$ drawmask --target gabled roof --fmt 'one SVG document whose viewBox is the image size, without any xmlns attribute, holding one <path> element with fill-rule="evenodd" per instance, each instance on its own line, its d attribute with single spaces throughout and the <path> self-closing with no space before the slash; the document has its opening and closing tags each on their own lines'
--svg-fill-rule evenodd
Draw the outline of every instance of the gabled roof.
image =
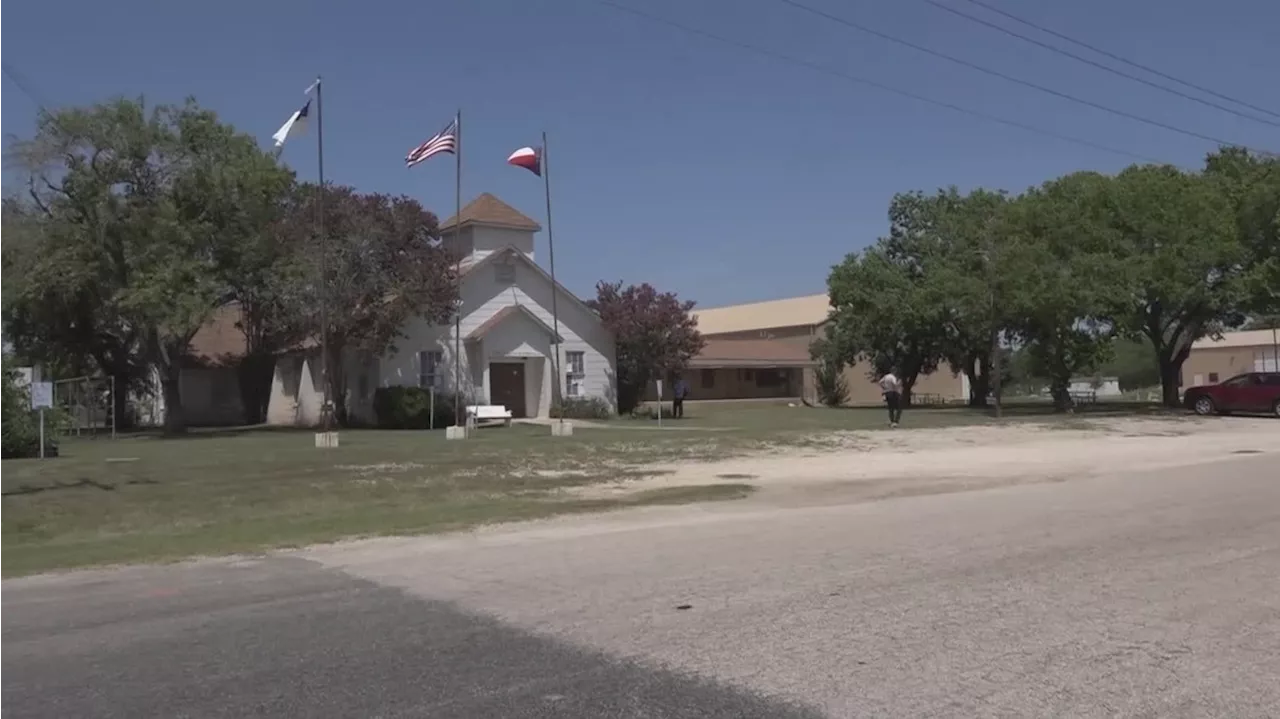
<svg viewBox="0 0 1280 719">
<path fill-rule="evenodd" d="M 522 316 L 532 321 L 542 328 L 555 342 L 563 342 L 563 338 L 555 334 L 553 328 L 535 314 L 524 305 L 517 304 L 504 307 L 466 336 L 466 341 L 478 341 L 506 321 L 514 316 Z"/>
<path fill-rule="evenodd" d="M 232 301 L 214 310 L 210 317 L 192 336 L 188 349 L 188 359 L 199 364 L 213 365 L 230 364 L 244 356 L 247 350 L 247 341 L 243 330 L 237 325 L 242 321 L 243 313 L 241 302 Z"/>
<path fill-rule="evenodd" d="M 534 232 L 540 231 L 541 227 L 538 223 L 486 191 L 464 206 L 459 214 L 446 219 L 439 227 L 440 231 L 450 230 L 460 223 L 457 219 L 461 216 L 461 226 L 474 225 L 523 230 Z"/>
<path fill-rule="evenodd" d="M 477 261 L 462 266 L 461 274 L 463 278 L 503 257 L 515 257 L 536 271 L 548 282 L 553 282 L 550 274 L 522 251 L 513 246 L 508 246 L 492 252 Z M 556 281 L 553 286 L 573 301 L 592 316 L 598 318 L 598 313 L 573 293 Z"/>
<path fill-rule="evenodd" d="M 693 314 L 697 319 L 699 332 L 706 336 L 736 332 L 798 326 L 815 326 L 824 323 L 831 309 L 827 294 L 812 295 L 723 307 L 694 310 Z"/>
</svg>

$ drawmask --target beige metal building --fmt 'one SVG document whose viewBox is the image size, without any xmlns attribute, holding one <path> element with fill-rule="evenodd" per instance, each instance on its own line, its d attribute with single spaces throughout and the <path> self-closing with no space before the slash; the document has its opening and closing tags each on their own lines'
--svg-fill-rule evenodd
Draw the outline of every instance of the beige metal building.
<svg viewBox="0 0 1280 719">
<path fill-rule="evenodd" d="M 816 402 L 813 373 L 815 364 L 809 355 L 809 345 L 823 333 L 830 307 L 826 293 L 694 311 L 700 329 L 708 344 L 683 375 L 691 389 L 691 399 L 731 399 L 803 397 Z M 925 403 L 962 401 L 967 399 L 967 379 L 943 371 L 919 378 L 913 390 L 917 399 Z M 850 404 L 873 404 L 881 401 L 879 388 L 871 377 L 869 364 L 864 362 L 845 369 Z"/>
<path fill-rule="evenodd" d="M 1262 371 L 1280 371 L 1280 331 L 1266 329 L 1224 333 L 1220 339 L 1204 338 L 1195 342 L 1182 368 L 1181 385 L 1185 387 L 1216 383 L 1245 372 Z"/>
</svg>

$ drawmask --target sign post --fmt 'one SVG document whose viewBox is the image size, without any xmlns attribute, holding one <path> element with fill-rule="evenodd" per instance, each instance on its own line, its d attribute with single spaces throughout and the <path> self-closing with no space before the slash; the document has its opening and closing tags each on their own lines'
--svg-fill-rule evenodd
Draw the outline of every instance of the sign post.
<svg viewBox="0 0 1280 719">
<path fill-rule="evenodd" d="M 655 380 L 658 399 L 657 412 L 658 427 L 662 427 L 662 411 L 663 389 L 663 380 L 660 379 Z"/>
<path fill-rule="evenodd" d="M 42 460 L 46 457 L 45 446 L 45 409 L 53 407 L 53 382 L 35 382 L 30 385 L 30 392 L 32 408 L 38 410 L 39 420 L 39 456 Z"/>
</svg>

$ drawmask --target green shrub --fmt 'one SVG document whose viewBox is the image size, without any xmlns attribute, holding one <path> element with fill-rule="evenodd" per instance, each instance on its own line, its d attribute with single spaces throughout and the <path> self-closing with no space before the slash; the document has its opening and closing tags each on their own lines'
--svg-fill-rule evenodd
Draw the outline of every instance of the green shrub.
<svg viewBox="0 0 1280 719">
<path fill-rule="evenodd" d="M 31 409 L 29 389 L 17 383 L 17 373 L 5 369 L 3 379 L 2 416 L 0 420 L 1 443 L 0 454 L 4 459 L 40 456 L 39 412 Z M 61 414 L 54 410 L 46 410 L 45 425 L 45 456 L 57 456 L 57 432 L 62 425 Z"/>
<path fill-rule="evenodd" d="M 843 372 L 843 367 L 837 363 L 825 360 L 820 360 L 815 370 L 815 388 L 820 402 L 831 407 L 838 407 L 843 405 L 847 402 L 849 389 L 848 384 Z"/>
<path fill-rule="evenodd" d="M 417 387 L 394 386 L 378 388 L 374 393 L 373 406 L 378 427 L 386 429 L 427 429 L 433 427 L 439 429 L 455 424 L 455 402 L 453 394 L 436 391 L 434 401 L 434 422 L 432 422 L 432 400 L 430 390 Z"/>
<path fill-rule="evenodd" d="M 557 418 L 599 420 L 609 419 L 613 414 L 613 408 L 601 397 L 574 397 L 572 398 L 564 398 L 552 405 L 551 412 L 551 418 Z"/>
</svg>

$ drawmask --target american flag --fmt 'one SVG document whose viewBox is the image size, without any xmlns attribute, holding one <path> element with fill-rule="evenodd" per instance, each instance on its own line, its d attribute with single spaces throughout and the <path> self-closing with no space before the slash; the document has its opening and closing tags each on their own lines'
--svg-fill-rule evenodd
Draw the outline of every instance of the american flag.
<svg viewBox="0 0 1280 719">
<path fill-rule="evenodd" d="M 446 128 L 410 151 L 405 158 L 406 167 L 410 168 L 424 161 L 437 154 L 444 153 L 455 153 L 457 147 L 458 121 L 455 117 Z"/>
</svg>

